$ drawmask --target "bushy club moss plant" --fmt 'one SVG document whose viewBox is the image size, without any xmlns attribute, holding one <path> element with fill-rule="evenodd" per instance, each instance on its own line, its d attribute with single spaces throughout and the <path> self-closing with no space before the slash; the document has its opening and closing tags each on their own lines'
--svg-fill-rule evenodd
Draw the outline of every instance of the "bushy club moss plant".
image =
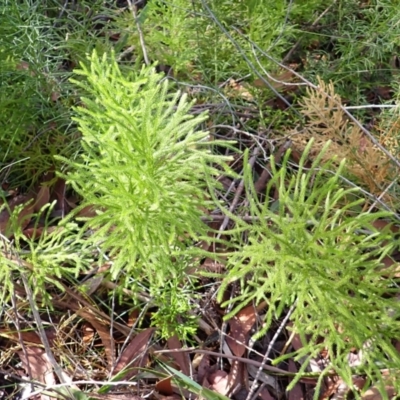
<svg viewBox="0 0 400 400">
<path fill-rule="evenodd" d="M 230 256 L 218 298 L 224 306 L 232 306 L 227 318 L 234 316 L 240 309 L 251 303 L 258 305 L 264 300 L 267 305 L 264 324 L 258 335 L 262 335 L 270 329 L 273 320 L 283 315 L 292 305 L 296 304 L 291 317 L 293 331 L 300 336 L 303 346 L 297 350 L 279 357 L 276 362 L 292 357 L 303 362 L 296 379 L 290 385 L 289 390 L 309 365 L 309 361 L 324 349 L 328 350 L 330 363 L 319 377 L 319 388 L 325 374 L 333 370 L 352 388 L 352 375 L 359 373 L 366 374 L 371 381 L 378 381 L 383 394 L 386 379 L 380 370 L 387 367 L 392 373 L 396 389 L 400 388 L 400 381 L 397 377 L 400 366 L 400 356 L 393 343 L 398 338 L 400 306 L 397 296 L 399 288 L 396 279 L 396 265 L 384 269 L 383 261 L 399 244 L 389 230 L 378 231 L 373 224 L 379 219 L 391 219 L 392 213 L 384 211 L 373 213 L 363 212 L 360 206 L 364 202 L 357 189 L 344 189 L 339 178 L 344 168 L 344 160 L 335 172 L 329 173 L 331 163 L 321 165 L 321 158 L 329 143 L 308 169 L 305 165 L 312 144 L 311 140 L 302 157 L 297 170 L 291 171 L 289 150 L 280 165 L 276 165 L 272 156 L 272 177 L 268 183 L 265 202 L 260 202 L 254 187 L 252 173 L 247 166 L 246 177 L 250 212 L 257 223 L 243 223 L 236 215 L 227 214 L 237 222 L 238 227 L 233 234 L 238 244 L 237 251 Z M 223 302 L 223 294 L 232 282 L 237 282 L 241 289 L 240 294 Z M 362 351 L 358 368 L 351 368 L 347 358 L 354 348 Z"/>
<path fill-rule="evenodd" d="M 82 152 L 76 161 L 64 159 L 68 166 L 67 180 L 83 199 L 79 209 L 89 206 L 96 210 L 96 215 L 87 221 L 83 230 L 91 229 L 90 241 L 112 258 L 111 278 L 120 280 L 121 287 L 137 290 L 140 284 L 145 281 L 158 309 L 155 321 L 163 320 L 160 326 L 167 334 L 188 332 L 189 326 L 178 325 L 176 318 L 190 309 L 190 292 L 184 290 L 184 286 L 189 282 L 186 275 L 188 250 L 199 237 L 205 237 L 209 227 L 200 219 L 205 211 L 215 206 L 207 196 L 209 185 L 218 185 L 215 178 L 223 170 L 227 171 L 228 157 L 212 154 L 213 145 L 227 146 L 226 142 L 210 141 L 208 133 L 196 128 L 207 118 L 206 114 L 194 116 L 189 113 L 191 106 L 184 94 L 172 90 L 167 81 L 151 67 L 122 72 L 113 54 L 99 56 L 93 51 L 88 66 L 81 64 L 81 69 L 75 71 L 77 78 L 72 81 L 86 93 L 74 118 L 82 134 Z"/>
</svg>

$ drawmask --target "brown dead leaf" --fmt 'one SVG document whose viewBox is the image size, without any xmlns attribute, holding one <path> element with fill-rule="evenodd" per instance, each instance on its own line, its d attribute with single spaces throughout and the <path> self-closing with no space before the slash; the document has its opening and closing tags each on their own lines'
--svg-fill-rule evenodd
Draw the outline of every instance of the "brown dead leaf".
<svg viewBox="0 0 400 400">
<path fill-rule="evenodd" d="M 34 205 L 31 203 L 25 206 L 18 215 L 18 222 L 21 226 L 22 229 L 25 229 L 29 224 L 31 220 L 32 215 L 34 210 Z"/>
<path fill-rule="evenodd" d="M 122 393 L 120 394 L 117 393 L 113 394 L 98 394 L 91 392 L 90 395 L 90 399 L 103 400 L 143 400 L 143 398 L 142 397 L 130 394 L 128 395 Z"/>
<path fill-rule="evenodd" d="M 124 377 L 124 380 L 128 380 L 137 374 L 138 372 L 137 368 L 145 365 L 147 361 L 148 356 L 147 354 L 149 341 L 155 329 L 153 328 L 148 328 L 135 336 L 124 350 L 119 359 L 113 371 L 113 376 L 114 376 L 124 369 L 130 369 Z"/>
<path fill-rule="evenodd" d="M 225 267 L 224 264 L 220 263 L 209 257 L 207 257 L 201 265 L 204 270 L 205 268 L 205 271 L 215 273 L 219 273 L 219 274 L 223 271 Z"/>
<path fill-rule="evenodd" d="M 205 354 L 200 354 L 196 353 L 195 356 L 194 360 L 197 364 L 198 362 L 197 375 L 197 380 L 196 378 L 197 383 L 203 385 L 203 383 L 207 376 L 209 376 L 212 372 L 211 373 L 210 360 L 210 356 Z"/>
<path fill-rule="evenodd" d="M 92 206 L 86 206 L 77 213 L 77 216 L 87 218 L 92 218 L 96 216 L 97 215 L 96 212 L 95 208 Z"/>
<path fill-rule="evenodd" d="M 84 343 L 88 343 L 92 342 L 93 339 L 95 334 L 95 330 L 91 324 L 85 321 L 82 325 L 82 329 L 81 327 L 83 333 L 82 338 Z"/>
<path fill-rule="evenodd" d="M 31 218 L 30 216 L 34 210 L 34 206 L 32 203 L 33 195 L 18 195 L 10 200 L 8 203 L 8 207 L 3 209 L 0 213 L 0 232 L 4 235 L 8 237 L 12 237 L 13 232 L 7 232 L 10 228 L 10 215 L 9 210 L 12 212 L 16 207 L 22 205 L 31 201 L 31 202 L 22 209 L 18 215 L 18 221 L 23 230 L 29 223 Z"/>
<path fill-rule="evenodd" d="M 38 381 L 42 383 L 47 387 L 50 387 L 56 384 L 56 381 L 53 372 L 53 367 L 49 361 L 44 349 L 34 346 L 29 346 L 25 348 L 25 351 L 18 351 L 18 355 L 21 360 L 23 367 L 27 373 L 30 372 L 30 378 Z M 50 396 L 41 395 L 41 400 L 50 400 Z"/>
<path fill-rule="evenodd" d="M 35 212 L 39 212 L 43 206 L 44 206 L 49 203 L 50 195 L 49 187 L 47 186 L 41 186 L 36 196 L 36 200 L 34 204 L 34 208 L 33 208 Z"/>
<path fill-rule="evenodd" d="M 381 375 L 385 383 L 385 390 L 388 398 L 390 399 L 394 398 L 398 398 L 398 394 L 392 385 L 394 380 L 398 377 L 393 376 L 393 372 L 387 369 L 381 369 Z M 372 386 L 364 392 L 362 396 L 361 395 L 362 400 L 382 400 L 383 398 L 379 391 L 379 388 L 375 386 Z"/>
<path fill-rule="evenodd" d="M 229 374 L 224 371 L 219 370 L 211 374 L 208 378 L 210 384 L 210 388 L 218 393 L 225 395 L 231 394 L 232 391 L 238 389 L 242 386 L 246 385 L 247 377 L 248 376 L 244 377 L 244 372 L 243 363 L 234 359 L 231 364 L 231 368 Z"/>
<path fill-rule="evenodd" d="M 304 347 L 299 334 L 295 333 L 291 339 L 291 344 L 293 347 L 295 351 L 297 351 Z M 293 323 L 291 321 L 288 323 L 288 327 L 292 328 L 293 327 Z"/>
<path fill-rule="evenodd" d="M 158 395 L 156 394 L 158 393 L 154 393 L 154 398 L 157 400 L 182 400 L 182 398 L 187 398 L 180 395 L 179 395 L 175 393 L 170 396 Z"/>
<path fill-rule="evenodd" d="M 178 365 L 180 369 L 185 375 L 190 376 L 190 361 L 189 354 L 184 352 L 172 352 L 168 355 L 170 355 Z M 177 337 L 178 336 L 173 336 L 167 340 L 167 345 L 170 350 L 179 349 L 183 348 L 182 347 L 181 343 Z"/>
<path fill-rule="evenodd" d="M 381 261 L 383 264 L 383 269 L 387 269 L 391 267 L 395 264 L 395 261 L 389 256 L 385 256 Z M 399 276 L 394 275 L 397 277 Z"/>
<path fill-rule="evenodd" d="M 353 379 L 353 383 L 354 387 L 360 391 L 363 389 L 366 383 L 366 378 L 359 376 L 354 376 Z"/>
<path fill-rule="evenodd" d="M 263 400 L 274 400 L 274 399 L 269 392 L 265 386 L 259 394 L 259 397 Z"/>
<path fill-rule="evenodd" d="M 394 346 L 399 353 L 400 353 L 400 341 L 398 340 L 396 340 Z"/>
<path fill-rule="evenodd" d="M 299 382 L 297 382 L 293 389 L 288 392 L 288 400 L 303 400 L 304 398 L 303 392 L 301 386 Z M 289 359 L 288 367 L 288 371 L 293 373 L 297 373 L 298 371 L 296 366 L 293 360 Z"/>
<path fill-rule="evenodd" d="M 373 387 L 369 389 L 361 396 L 362 400 L 383 400 L 383 398 L 379 391 L 377 387 Z M 389 386 L 385 388 L 386 390 L 387 395 L 389 399 L 394 397 L 396 393 L 393 387 Z"/>
<path fill-rule="evenodd" d="M 210 384 L 210 388 L 218 393 L 223 395 L 227 395 L 229 391 L 229 384 L 228 375 L 227 371 L 219 370 L 210 375 L 208 379 Z"/>
<path fill-rule="evenodd" d="M 66 183 L 64 179 L 60 178 L 59 177 L 55 184 L 51 195 L 50 200 L 56 200 L 55 210 L 60 212 L 62 219 L 70 210 L 70 209 L 65 198 L 66 188 Z"/>
<path fill-rule="evenodd" d="M 128 317 L 127 324 L 127 326 L 131 327 L 136 323 L 138 318 L 139 318 L 140 313 L 138 308 L 134 308 L 130 313 Z"/>
<path fill-rule="evenodd" d="M 169 396 L 173 395 L 173 388 L 171 382 L 171 377 L 167 377 L 167 378 L 161 380 L 156 383 L 156 390 L 161 394 L 166 395 L 164 396 Z"/>
<path fill-rule="evenodd" d="M 395 233 L 399 232 L 399 227 L 393 224 L 392 222 L 383 220 L 374 220 L 372 224 L 377 230 L 382 231 L 386 228 L 389 229 L 390 229 L 391 232 Z"/>
<path fill-rule="evenodd" d="M 110 316 L 100 310 L 88 301 L 85 298 L 82 294 L 71 289 L 67 286 L 63 285 L 64 290 L 66 294 L 63 299 L 53 298 L 53 304 L 58 307 L 62 309 L 68 309 L 75 312 L 83 305 L 94 315 L 98 316 L 108 326 L 110 326 L 111 322 Z M 114 321 L 113 324 L 114 328 L 127 337 L 130 333 L 130 328 L 118 322 Z M 114 285 L 111 289 L 115 289 Z M 38 300 L 40 300 L 40 296 L 38 296 Z"/>
<path fill-rule="evenodd" d="M 296 81 L 296 75 L 292 71 L 288 70 L 284 70 L 277 73 L 273 73 L 263 79 L 259 78 L 254 81 L 253 84 L 256 87 L 261 88 L 268 87 L 266 80 L 274 89 L 279 90 L 284 90 L 285 92 L 292 91 L 297 89 L 297 85 L 291 85 L 290 83 Z"/>
<path fill-rule="evenodd" d="M 21 343 L 21 340 L 25 344 L 42 344 L 42 341 L 40 337 L 36 332 L 32 331 L 21 331 L 21 332 L 11 331 L 6 328 L 0 328 L 0 336 Z M 50 328 L 45 330 L 45 333 L 50 345 L 53 345 L 56 335 L 54 329 Z"/>
<path fill-rule="evenodd" d="M 40 238 L 43 234 L 44 233 L 49 234 L 56 231 L 60 229 L 58 226 L 50 226 L 46 228 L 47 227 L 41 226 L 43 227 L 36 227 L 28 228 L 23 230 L 23 233 L 27 238 L 34 239 Z"/>
<path fill-rule="evenodd" d="M 248 378 L 247 371 L 244 367 L 244 366 L 243 362 L 236 360 L 232 360 L 230 371 L 228 375 L 228 393 L 230 393 L 234 390 L 236 391 L 237 390 L 241 387 L 247 386 L 248 382 Z"/>
<path fill-rule="evenodd" d="M 59 92 L 53 91 L 52 90 L 51 95 L 50 97 L 51 101 L 55 102 L 60 98 L 61 94 Z"/>
<path fill-rule="evenodd" d="M 110 337 L 110 331 L 106 323 L 96 316 L 90 308 L 84 307 L 86 308 L 81 308 L 76 311 L 76 314 L 90 323 L 97 332 L 98 333 L 103 344 L 108 363 L 110 369 L 111 371 L 114 361 L 114 357 L 113 350 L 114 346 L 112 344 L 113 338 Z"/>
<path fill-rule="evenodd" d="M 16 69 L 20 71 L 29 71 L 30 76 L 34 77 L 36 75 L 34 71 L 31 68 L 30 64 L 28 62 L 22 61 L 18 64 L 17 63 Z"/>
<path fill-rule="evenodd" d="M 225 88 L 225 92 L 227 96 L 234 97 L 238 97 L 248 101 L 252 101 L 254 98 L 253 96 L 246 87 L 246 85 L 233 79 L 230 79 L 228 84 Z"/>
<path fill-rule="evenodd" d="M 25 61 L 21 61 L 18 65 L 17 63 L 16 69 L 19 70 L 29 70 L 30 68 L 30 67 L 29 63 Z"/>
<path fill-rule="evenodd" d="M 241 310 L 228 322 L 230 329 L 229 335 L 226 340 L 233 354 L 238 357 L 242 357 L 245 351 L 245 347 L 247 340 L 248 334 L 253 326 L 256 320 L 256 309 L 251 305 L 246 307 Z"/>
</svg>

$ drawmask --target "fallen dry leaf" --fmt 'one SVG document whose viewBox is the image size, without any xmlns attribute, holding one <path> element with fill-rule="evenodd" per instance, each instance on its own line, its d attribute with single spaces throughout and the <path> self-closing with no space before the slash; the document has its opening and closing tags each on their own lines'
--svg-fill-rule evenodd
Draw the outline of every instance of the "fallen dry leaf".
<svg viewBox="0 0 400 400">
<path fill-rule="evenodd" d="M 99 335 L 104 347 L 109 368 L 111 371 L 114 361 L 114 356 L 113 351 L 114 347 L 112 343 L 113 339 L 110 335 L 110 331 L 107 324 L 105 323 L 88 308 L 81 308 L 76 311 L 76 314 L 84 319 L 92 325 Z"/>
<path fill-rule="evenodd" d="M 58 92 L 53 91 L 52 93 L 51 91 L 51 97 L 50 95 L 51 101 L 55 102 L 60 98 L 61 94 Z"/>
<path fill-rule="evenodd" d="M 8 231 L 11 229 L 10 222 L 10 214 L 9 210 L 12 212 L 16 207 L 27 203 L 23 209 L 19 212 L 18 217 L 18 222 L 24 230 L 29 223 L 34 209 L 34 206 L 31 200 L 35 197 L 32 195 L 18 195 L 10 200 L 8 203 L 8 207 L 4 208 L 0 213 L 0 232 L 4 235 L 9 238 L 13 236 L 13 232 Z"/>
<path fill-rule="evenodd" d="M 227 342 L 233 354 L 238 357 L 242 357 L 245 352 L 248 335 L 256 320 L 256 309 L 251 305 L 244 308 L 237 313 L 228 323 L 230 328 L 230 332 L 226 339 Z"/>
<path fill-rule="evenodd" d="M 198 363 L 197 374 L 197 380 L 196 378 L 197 383 L 203 385 L 203 383 L 206 379 L 211 373 L 210 360 L 210 356 L 205 354 L 200 354 L 196 353 L 195 355 L 194 362 Z"/>
<path fill-rule="evenodd" d="M 92 206 L 87 206 L 83 208 L 77 213 L 77 215 L 78 217 L 91 218 L 95 217 L 97 215 L 96 212 L 95 208 Z"/>
<path fill-rule="evenodd" d="M 92 393 L 91 391 L 89 399 L 106 400 L 143 400 L 143 398 L 142 397 L 130 394 L 128 395 L 115 393 L 117 394 L 100 394 Z"/>
<path fill-rule="evenodd" d="M 48 186 L 41 186 L 36 196 L 36 200 L 34 204 L 33 210 L 36 212 L 40 211 L 42 207 L 49 203 L 50 195 L 50 191 Z"/>
<path fill-rule="evenodd" d="M 378 388 L 374 387 L 373 387 L 369 389 L 361 396 L 362 400 L 383 400 L 382 396 L 379 392 Z M 394 388 L 390 386 L 389 386 L 385 388 L 386 390 L 387 395 L 389 399 L 393 398 L 396 394 Z"/>
<path fill-rule="evenodd" d="M 81 329 L 83 333 L 82 338 L 83 342 L 86 343 L 91 343 L 95 335 L 95 331 L 96 332 L 92 325 L 88 322 L 85 321 L 82 325 Z"/>
<path fill-rule="evenodd" d="M 53 367 L 49 361 L 44 349 L 34 346 L 27 346 L 24 351 L 18 351 L 19 358 L 25 371 L 30 374 L 30 379 L 38 381 L 42 383 L 47 387 L 50 387 L 56 384 L 56 381 L 53 372 Z M 42 394 L 41 396 L 41 400 L 50 400 L 50 397 Z"/>
<path fill-rule="evenodd" d="M 302 400 L 304 399 L 303 392 L 301 386 L 299 382 L 297 382 L 293 389 L 288 392 L 288 400 Z M 298 371 L 296 366 L 293 360 L 289 358 L 288 367 L 288 371 L 293 373 L 297 373 Z"/>
<path fill-rule="evenodd" d="M 392 222 L 383 220 L 375 220 L 372 224 L 377 230 L 382 231 L 386 228 L 386 229 L 390 229 L 391 232 L 395 233 L 399 232 L 399 227 L 393 224 Z"/>
<path fill-rule="evenodd" d="M 247 377 L 248 376 L 244 376 L 244 372 L 243 363 L 234 359 L 231 364 L 230 372 L 228 373 L 222 370 L 218 370 L 214 372 L 208 377 L 208 381 L 210 384 L 209 388 L 221 394 L 226 395 L 230 394 L 233 390 L 237 390 L 241 387 L 246 385 Z"/>
<path fill-rule="evenodd" d="M 299 334 L 296 333 L 291 336 L 291 340 L 290 342 L 293 347 L 295 351 L 297 351 L 304 347 Z M 294 327 L 293 326 L 293 324 L 290 320 L 287 325 L 290 328 Z"/>
<path fill-rule="evenodd" d="M 171 377 L 168 377 L 164 379 L 158 381 L 155 386 L 157 391 L 161 394 L 167 396 L 169 396 L 173 395 L 173 388 L 171 383 L 172 379 Z"/>
<path fill-rule="evenodd" d="M 147 362 L 147 354 L 149 341 L 155 329 L 153 328 L 148 328 L 141 332 L 133 338 L 120 356 L 118 361 L 113 371 L 113 377 L 124 369 L 130 369 L 124 377 L 124 380 L 128 380 L 137 374 L 138 372 L 137 368 L 144 366 Z"/>
<path fill-rule="evenodd" d="M 154 393 L 154 396 L 156 400 L 182 400 L 183 397 L 182 396 L 175 393 L 170 396 L 158 395 L 156 394 L 158 393 Z"/>
<path fill-rule="evenodd" d="M 227 96 L 236 98 L 238 97 L 248 101 L 250 101 L 255 100 L 253 96 L 245 86 L 245 85 L 233 79 L 230 79 L 228 84 L 225 88 L 225 92 Z"/>
<path fill-rule="evenodd" d="M 248 380 L 247 370 L 244 366 L 243 362 L 237 360 L 233 360 L 232 362 L 230 371 L 228 375 L 228 393 L 231 393 L 232 391 L 236 391 L 242 387 L 247 386 Z"/>
<path fill-rule="evenodd" d="M 293 91 L 297 90 L 297 86 L 289 83 L 293 83 L 297 79 L 295 74 L 290 70 L 284 70 L 276 73 L 272 73 L 262 79 L 260 78 L 254 80 L 253 85 L 259 88 L 269 87 L 265 81 L 267 81 L 274 89 L 279 90 L 283 90 L 284 92 Z"/>
<path fill-rule="evenodd" d="M 208 379 L 210 384 L 210 388 L 220 394 L 224 395 L 228 394 L 229 390 L 229 384 L 228 375 L 227 371 L 219 370 L 210 375 Z"/>
<path fill-rule="evenodd" d="M 59 177 L 53 188 L 50 200 L 56 200 L 55 210 L 60 212 L 62 218 L 68 213 L 70 209 L 67 202 L 65 197 L 66 189 L 66 183 L 64 179 L 60 178 Z"/>
<path fill-rule="evenodd" d="M 184 352 L 171 352 L 169 355 L 172 357 L 179 367 L 182 372 L 183 373 L 188 376 L 190 376 L 190 361 L 189 354 Z M 181 343 L 177 337 L 178 336 L 173 336 L 167 340 L 167 345 L 170 350 L 179 349 L 183 348 L 182 347 Z"/>
<path fill-rule="evenodd" d="M 42 340 L 36 332 L 27 330 L 19 332 L 13 331 L 7 328 L 0 328 L 0 336 L 4 337 L 17 342 L 21 343 L 21 340 L 25 344 L 42 344 Z M 53 345 L 54 341 L 56 337 L 55 330 L 52 328 L 44 330 L 50 345 Z"/>
<path fill-rule="evenodd" d="M 259 394 L 259 397 L 263 400 L 275 400 L 271 395 L 267 389 L 268 388 L 264 387 Z"/>
<path fill-rule="evenodd" d="M 58 226 L 50 226 L 46 227 L 42 226 L 43 227 L 34 227 L 28 228 L 23 230 L 23 234 L 28 238 L 32 239 L 36 239 L 42 236 L 45 231 L 46 235 L 56 231 L 60 229 Z"/>
</svg>

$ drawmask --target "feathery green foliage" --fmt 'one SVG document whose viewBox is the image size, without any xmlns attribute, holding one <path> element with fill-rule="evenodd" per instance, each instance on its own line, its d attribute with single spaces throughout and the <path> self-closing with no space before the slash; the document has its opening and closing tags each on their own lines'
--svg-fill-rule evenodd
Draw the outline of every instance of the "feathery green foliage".
<svg viewBox="0 0 400 400">
<path fill-rule="evenodd" d="M 361 5 L 357 0 L 340 1 L 329 3 L 323 0 L 289 2 L 282 0 L 249 0 L 245 1 L 215 0 L 193 2 L 188 0 L 149 0 L 145 8 L 139 16 L 138 23 L 143 33 L 146 51 L 150 58 L 172 68 L 180 79 L 190 78 L 195 74 L 197 81 L 200 76 L 202 82 L 216 85 L 230 78 L 243 77 L 249 74 L 253 78 L 260 74 L 265 75 L 279 68 L 269 57 L 280 60 L 290 53 L 289 59 L 296 64 L 305 65 L 303 75 L 314 82 L 319 75 L 326 81 L 333 80 L 338 87 L 339 93 L 351 103 L 368 102 L 366 96 L 368 90 L 381 86 L 391 86 L 395 69 L 393 63 L 399 50 L 399 7 L 391 0 L 373 0 Z M 132 22 L 131 14 L 128 10 L 118 18 L 116 23 L 127 36 L 127 42 L 141 50 L 140 37 Z"/>
<path fill-rule="evenodd" d="M 0 250 L 0 279 L 3 285 L 0 303 L 7 301 L 14 290 L 14 279 L 21 274 L 25 275 L 35 298 L 40 298 L 42 303 L 51 307 L 51 297 L 45 287 L 49 284 L 53 287 L 63 291 L 61 280 L 76 277 L 78 273 L 87 269 L 92 259 L 91 249 L 84 245 L 83 241 L 75 239 L 79 228 L 76 223 L 69 222 L 55 229 L 49 229 L 54 223 L 50 217 L 52 206 L 45 206 L 39 214 L 26 216 L 34 221 L 33 227 L 37 228 L 40 218 L 44 219 L 43 234 L 31 237 L 24 234 L 21 222 L 21 211 L 28 209 L 29 205 L 24 203 L 8 213 L 10 217 L 8 225 L 8 229 L 13 235 L 12 243 L 2 236 Z"/>
<path fill-rule="evenodd" d="M 352 387 L 348 356 L 352 348 L 363 349 L 361 364 L 359 368 L 373 380 L 380 379 L 380 367 L 400 368 L 400 356 L 391 341 L 397 337 L 399 327 L 400 304 L 395 296 L 398 291 L 393 268 L 383 268 L 382 259 L 394 249 L 396 244 L 389 232 L 379 232 L 372 225 L 378 218 L 390 218 L 389 212 L 369 213 L 354 213 L 363 200 L 354 200 L 356 189 L 344 189 L 339 186 L 343 162 L 333 175 L 328 175 L 329 164 L 320 167 L 321 153 L 309 169 L 304 166 L 312 141 L 303 154 L 297 173 L 289 174 L 289 151 L 280 166 L 276 165 L 272 157 L 272 177 L 268 184 L 266 199 L 271 199 L 276 188 L 279 195 L 277 203 L 258 202 L 249 168 L 246 172 L 251 214 L 258 219 L 253 225 L 238 221 L 242 229 L 248 232 L 248 239 L 228 260 L 228 272 L 224 278 L 219 296 L 220 302 L 228 285 L 236 281 L 240 282 L 241 293 L 236 297 L 223 303 L 224 307 L 230 304 L 234 306 L 226 318 L 232 317 L 240 309 L 251 302 L 258 304 L 265 299 L 268 305 L 261 335 L 268 330 L 273 319 L 279 317 L 290 305 L 297 304 L 291 317 L 294 331 L 299 334 L 304 346 L 294 353 L 297 359 L 305 357 L 309 360 L 327 347 L 332 361 L 326 370 L 334 369 Z M 293 357 L 292 353 L 281 358 Z M 302 372 L 307 367 L 304 362 Z"/>
<path fill-rule="evenodd" d="M 113 262 L 111 274 L 126 289 L 148 289 L 158 310 L 152 321 L 165 337 L 175 333 L 182 337 L 193 333 L 190 316 L 180 324 L 179 317 L 188 313 L 195 301 L 194 282 L 186 275 L 193 262 L 193 242 L 208 231 L 199 217 L 214 205 L 205 194 L 227 159 L 212 154 L 206 132 L 194 132 L 206 115 L 188 116 L 190 104 L 148 67 L 138 71 L 119 70 L 114 57 L 85 61 L 73 87 L 69 82 L 69 65 L 74 65 L 95 47 L 100 55 L 114 47 L 118 53 L 133 43 L 133 55 L 139 65 L 141 50 L 146 49 L 151 59 L 173 67 L 177 78 L 217 85 L 232 77 L 264 75 L 278 67 L 268 56 L 281 60 L 290 49 L 295 50 L 290 58 L 310 80 L 317 74 L 342 84 L 342 94 L 357 105 L 368 89 L 393 88 L 399 35 L 399 8 L 390 0 L 372 0 L 360 6 L 356 0 L 328 4 L 322 0 L 292 2 L 261 0 L 238 2 L 223 0 L 191 2 L 187 0 L 149 1 L 137 21 L 144 35 L 144 48 L 130 10 L 119 14 L 102 0 L 61 3 L 57 0 L 5 0 L 0 7 L 0 123 L 1 173 L 15 162 L 11 177 L 13 186 L 34 185 L 43 173 L 57 169 L 61 163 L 54 163 L 56 153 L 70 168 L 69 180 L 85 200 L 79 210 L 91 205 L 97 213 L 76 236 L 78 226 L 68 222 L 52 233 L 45 233 L 36 241 L 23 235 L 16 207 L 10 220 L 13 243 L 1 238 L 0 278 L 4 284 L 2 301 L 13 291 L 13 280 L 24 272 L 36 294 L 49 301 L 46 285 L 63 289 L 59 281 L 86 269 L 96 256 L 106 253 Z M 392 269 L 381 269 L 380 261 L 396 244 L 388 233 L 375 231 L 371 223 L 390 214 L 358 214 L 361 202 L 355 201 L 356 192 L 340 189 L 339 178 L 343 166 L 331 177 L 318 169 L 320 159 L 315 161 L 310 171 L 304 167 L 305 153 L 299 171 L 290 176 L 288 154 L 280 168 L 274 164 L 266 198 L 277 186 L 280 199 L 273 204 L 258 202 L 249 169 L 246 173 L 251 213 L 259 222 L 247 225 L 232 215 L 238 226 L 235 232 L 239 250 L 228 261 L 229 272 L 222 289 L 235 280 L 241 282 L 243 293 L 231 301 L 235 306 L 230 315 L 250 301 L 269 303 L 264 330 L 292 304 L 296 305 L 292 320 L 305 345 L 295 355 L 309 359 L 328 346 L 333 367 L 350 385 L 352 372 L 346 357 L 352 347 L 363 348 L 363 360 L 357 371 L 365 372 L 373 380 L 381 379 L 379 368 L 399 368 L 399 358 L 390 341 L 397 336 L 399 307 L 393 297 L 398 288 Z M 83 153 L 75 162 L 68 159 L 80 149 L 75 124 L 70 121 L 70 109 L 85 91 L 84 105 L 75 111 L 82 136 Z M 264 126 L 277 130 L 277 110 L 266 112 L 264 100 L 256 106 L 269 117 Z M 244 126 L 252 124 L 259 133 L 260 119 L 252 117 Z M 241 244 L 243 231 L 248 240 Z"/>
<path fill-rule="evenodd" d="M 234 65 L 233 76 L 240 76 L 254 72 L 243 57 L 243 53 L 256 64 L 250 44 L 236 31 L 231 27 L 234 26 L 249 37 L 248 38 L 264 48 L 268 48 L 271 54 L 278 57 L 282 52 L 290 48 L 289 40 L 293 38 L 293 28 L 291 24 L 283 24 L 287 13 L 287 4 L 283 1 L 276 1 L 272 6 L 270 0 L 263 0 L 240 2 L 233 2 L 229 0 L 205 1 L 194 2 L 187 0 L 175 0 L 161 1 L 149 0 L 138 19 L 144 38 L 146 50 L 150 58 L 158 61 L 162 64 L 173 68 L 174 72 L 184 77 L 190 77 L 194 74 L 201 74 L 202 81 L 214 84 L 232 77 L 232 69 Z M 127 12 L 121 16 L 117 22 L 121 29 L 129 35 L 128 42 L 134 44 L 136 48 L 141 49 L 139 33 L 132 26 L 131 14 Z M 264 58 L 257 58 L 263 68 L 272 67 L 271 62 Z M 228 35 L 230 35 L 237 44 L 234 43 Z M 221 27 L 227 29 L 225 33 Z"/>
<path fill-rule="evenodd" d="M 78 99 L 68 82 L 70 74 L 67 65 L 81 59 L 90 48 L 106 48 L 104 37 L 92 35 L 89 28 L 94 26 L 93 15 L 100 13 L 103 7 L 101 0 L 79 2 L 75 11 L 72 4 L 66 7 L 67 3 L 61 9 L 59 0 L 44 0 L 39 2 L 34 0 L 6 1 L 0 2 L 0 126 L 1 133 L 0 140 L 0 180 L 9 172 L 8 165 L 13 164 L 10 179 L 15 187 L 19 186 L 32 187 L 38 182 L 43 174 L 58 167 L 53 156 L 59 154 L 69 157 L 80 144 L 71 120 L 71 107 Z"/>
<path fill-rule="evenodd" d="M 100 57 L 93 51 L 89 68 L 82 64 L 82 69 L 75 72 L 86 79 L 72 81 L 88 94 L 82 99 L 84 106 L 76 108 L 77 115 L 75 119 L 82 134 L 83 153 L 78 161 L 64 160 L 72 167 L 67 179 L 83 198 L 82 208 L 90 206 L 96 210 L 97 215 L 87 221 L 84 230 L 90 227 L 94 231 L 89 240 L 113 258 L 111 273 L 113 279 L 120 278 L 123 287 L 135 289 L 145 280 L 159 308 L 158 317 L 166 316 L 164 327 L 176 322 L 176 316 L 189 309 L 190 293 L 182 297 L 183 290 L 176 289 L 186 282 L 187 261 L 183 256 L 187 248 L 193 245 L 193 241 L 206 234 L 208 228 L 201 220 L 204 211 L 213 207 L 213 203 L 206 197 L 208 177 L 218 175 L 221 167 L 225 168 L 228 157 L 211 154 L 212 146 L 221 142 L 209 141 L 207 132 L 194 130 L 207 118 L 205 114 L 195 116 L 188 114 L 192 104 L 179 92 L 171 93 L 168 82 L 152 68 L 144 67 L 139 71 L 121 72 L 114 55 Z M 173 307 L 176 301 L 180 302 L 180 307 Z M 159 294 L 165 289 L 169 294 Z"/>
</svg>

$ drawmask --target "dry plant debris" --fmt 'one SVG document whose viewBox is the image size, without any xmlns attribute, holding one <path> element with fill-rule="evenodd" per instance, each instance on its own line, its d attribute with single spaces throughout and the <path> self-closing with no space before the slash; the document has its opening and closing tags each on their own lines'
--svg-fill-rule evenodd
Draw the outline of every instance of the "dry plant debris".
<svg viewBox="0 0 400 400">
<path fill-rule="evenodd" d="M 389 202 L 391 196 L 383 191 L 396 178 L 399 172 L 398 168 L 392 165 L 391 160 L 363 133 L 359 127 L 349 120 L 343 110 L 343 105 L 340 96 L 336 94 L 333 83 L 326 84 L 319 77 L 318 84 L 318 89 L 306 88 L 307 96 L 303 97 L 300 103 L 303 107 L 301 111 L 307 120 L 301 133 L 295 132 L 291 138 L 295 147 L 301 154 L 310 139 L 314 138 L 315 142 L 314 149 L 314 155 L 318 154 L 328 141 L 333 142 L 324 157 L 325 161 L 335 159 L 337 165 L 346 158 L 348 171 L 358 184 L 366 188 L 369 192 L 378 197 L 382 195 Z M 393 127 L 387 130 L 379 138 L 380 143 L 391 151 L 396 147 L 398 131 L 394 128 L 399 122 L 394 121 Z"/>
</svg>

